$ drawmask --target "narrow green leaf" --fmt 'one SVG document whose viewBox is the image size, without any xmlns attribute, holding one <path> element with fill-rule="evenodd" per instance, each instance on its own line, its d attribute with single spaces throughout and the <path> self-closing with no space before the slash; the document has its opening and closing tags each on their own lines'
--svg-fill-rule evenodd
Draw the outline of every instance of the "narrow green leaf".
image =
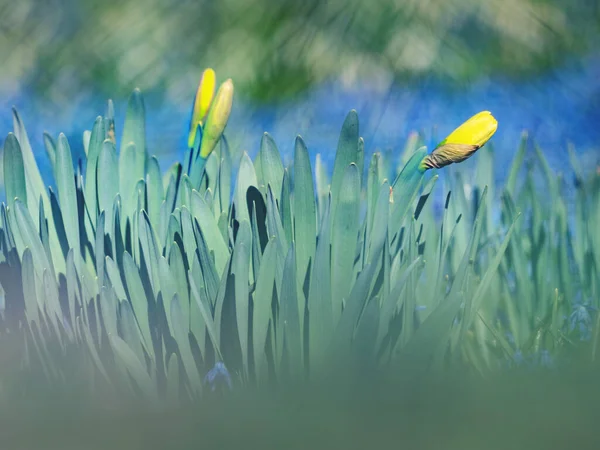
<svg viewBox="0 0 600 450">
<path fill-rule="evenodd" d="M 57 186 L 60 206 L 68 242 L 70 247 L 77 251 L 79 256 L 80 248 L 79 219 L 79 212 L 77 206 L 77 196 L 75 186 L 75 178 L 71 150 L 65 135 L 61 133 L 58 139 L 58 143 L 56 155 L 56 162 Z"/>
<path fill-rule="evenodd" d="M 256 282 L 256 289 L 254 293 L 253 320 L 252 328 L 253 336 L 254 358 L 255 360 L 254 365 L 257 379 L 261 379 L 265 375 L 266 363 L 265 346 L 270 317 L 273 298 L 276 265 L 277 261 L 276 254 L 277 249 L 276 242 L 276 238 L 272 238 L 267 244 L 263 255 L 261 267 Z"/>
<path fill-rule="evenodd" d="M 357 165 L 359 158 L 359 125 L 358 116 L 355 110 L 351 110 L 346 117 L 342 127 L 338 142 L 333 171 L 331 186 L 331 214 L 335 218 L 336 207 L 348 166 L 353 163 Z"/>
<path fill-rule="evenodd" d="M 18 141 L 13 133 L 9 133 L 4 143 L 3 167 L 4 173 L 4 186 L 8 205 L 12 208 L 14 203 L 14 199 L 19 198 L 27 206 L 27 191 L 25 175 L 25 171 L 22 152 Z"/>
<path fill-rule="evenodd" d="M 109 140 L 105 140 L 100 151 L 98 162 L 98 172 L 96 189 L 98 194 L 98 204 L 99 212 L 104 211 L 106 215 L 106 228 L 110 230 L 114 229 L 113 205 L 116 197 L 119 192 L 119 179 L 118 162 L 115 148 L 113 143 Z"/>
<path fill-rule="evenodd" d="M 232 272 L 235 276 L 235 306 L 237 327 L 240 341 L 244 371 L 247 376 L 249 360 L 248 358 L 249 346 L 248 342 L 249 332 L 248 328 L 249 318 L 249 277 L 250 255 L 249 249 L 251 245 L 250 239 L 240 239 L 240 235 L 238 235 L 238 240 L 234 249 Z"/>
<path fill-rule="evenodd" d="M 308 151 L 304 142 L 298 135 L 295 142 L 294 163 L 294 186 L 293 193 L 294 223 L 294 231 L 297 277 L 297 289 L 300 312 L 304 311 L 305 295 L 303 291 L 308 272 L 314 261 L 316 246 L 316 236 L 317 232 L 316 221 L 316 210 L 314 181 Z M 304 316 L 303 312 L 300 316 L 301 329 L 303 330 Z"/>
<path fill-rule="evenodd" d="M 199 376 L 191 350 L 188 333 L 189 333 L 189 329 L 186 323 L 186 317 L 182 311 L 180 300 L 176 293 L 170 301 L 170 321 L 173 325 L 173 331 L 181 356 L 184 367 L 192 387 L 196 393 L 200 393 L 201 389 L 201 384 Z"/>
<path fill-rule="evenodd" d="M 279 203 L 282 190 L 282 184 L 284 173 L 284 169 L 280 154 L 272 137 L 266 132 L 262 136 L 259 155 L 261 166 L 262 177 L 261 181 L 261 191 L 266 192 L 267 185 L 271 185 L 276 197 L 277 202 Z"/>
<path fill-rule="evenodd" d="M 121 141 L 121 145 L 120 152 L 122 161 L 128 147 L 133 143 L 135 148 L 134 154 L 133 165 L 128 169 L 132 170 L 128 174 L 134 185 L 140 179 L 145 179 L 146 150 L 145 133 L 145 107 L 141 91 L 136 88 L 132 93 L 129 99 Z M 127 195 L 127 190 L 121 192 Z M 126 214 L 130 214 L 129 210 Z M 122 189 L 126 187 L 125 184 Z"/>
<path fill-rule="evenodd" d="M 99 158 L 104 144 L 106 133 L 102 117 L 98 116 L 95 121 L 92 131 L 87 156 L 87 160 L 85 182 L 85 195 L 87 206 L 92 218 L 92 225 L 95 225 L 96 218 L 98 214 L 98 197 L 97 192 L 98 180 L 97 182 L 98 172 L 97 170 Z"/>
<path fill-rule="evenodd" d="M 144 340 L 144 346 L 150 355 L 153 356 L 153 349 L 150 331 L 149 316 L 149 304 L 150 300 L 146 296 L 138 270 L 138 269 L 129 253 L 125 252 L 123 255 L 123 267 L 130 301 L 139 327 Z"/>
<path fill-rule="evenodd" d="M 356 164 L 352 163 L 347 167 L 344 178 L 341 182 L 337 206 L 333 219 L 333 232 L 331 240 L 331 276 L 333 323 L 337 324 L 342 312 L 342 303 L 347 298 L 353 283 L 352 279 L 359 224 L 360 178 Z"/>
<path fill-rule="evenodd" d="M 246 220 L 249 221 L 250 217 L 246 200 L 246 194 L 249 187 L 253 186 L 257 187 L 258 184 L 256 174 L 251 160 L 246 152 L 244 152 L 239 167 L 235 193 L 235 198 L 234 202 L 236 210 L 236 217 L 238 221 Z"/>
<path fill-rule="evenodd" d="M 158 229 L 158 225 L 160 221 L 160 213 L 161 205 L 164 199 L 164 194 L 159 163 L 155 155 L 148 160 L 148 172 L 146 178 L 147 197 L 148 205 L 148 212 L 151 223 L 155 229 Z"/>
</svg>

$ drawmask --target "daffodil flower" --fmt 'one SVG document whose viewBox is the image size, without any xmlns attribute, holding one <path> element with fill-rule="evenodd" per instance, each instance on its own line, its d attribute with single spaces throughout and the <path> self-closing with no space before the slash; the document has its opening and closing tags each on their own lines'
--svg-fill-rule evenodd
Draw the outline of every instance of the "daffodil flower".
<svg viewBox="0 0 600 450">
<path fill-rule="evenodd" d="M 190 126 L 188 138 L 188 148 L 192 148 L 196 138 L 198 125 L 202 124 L 207 115 L 214 96 L 216 81 L 214 69 L 208 68 L 203 73 L 195 96 L 190 123 Z"/>
<path fill-rule="evenodd" d="M 423 158 L 419 166 L 419 171 L 423 171 L 434 168 L 440 168 L 453 163 L 458 163 L 467 159 L 471 156 L 480 148 L 484 146 L 493 135 L 497 128 L 497 121 L 489 111 L 482 111 L 469 119 L 456 129 L 434 149 L 434 151 Z"/>
<path fill-rule="evenodd" d="M 227 124 L 231 110 L 232 105 L 234 88 L 232 80 L 228 79 L 219 87 L 213 104 L 211 105 L 206 122 L 204 126 L 200 151 L 200 158 L 207 158 L 214 149 L 218 140 L 220 139 Z"/>
<path fill-rule="evenodd" d="M 234 89 L 232 79 L 222 82 L 213 100 L 212 95 L 214 88 L 214 72 L 208 68 L 202 79 L 196 98 L 192 118 L 193 134 L 191 130 L 188 141 L 189 147 L 188 163 L 186 167 L 193 187 L 197 190 L 200 185 L 206 160 L 215 148 L 218 142 L 222 136 L 228 121 L 232 106 Z M 206 115 L 206 123 L 202 122 Z"/>
</svg>

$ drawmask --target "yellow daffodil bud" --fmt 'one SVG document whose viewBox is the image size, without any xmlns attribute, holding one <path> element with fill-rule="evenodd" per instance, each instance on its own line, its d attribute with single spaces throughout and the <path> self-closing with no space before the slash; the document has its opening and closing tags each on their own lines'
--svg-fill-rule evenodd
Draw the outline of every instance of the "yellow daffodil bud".
<svg viewBox="0 0 600 450">
<path fill-rule="evenodd" d="M 222 135 L 228 121 L 232 105 L 234 89 L 232 79 L 227 79 L 218 89 L 214 102 L 211 106 L 203 131 L 200 153 L 200 158 L 207 158 L 214 149 L 218 141 Z"/>
<path fill-rule="evenodd" d="M 422 171 L 434 168 L 440 168 L 453 163 L 458 163 L 467 159 L 487 142 L 493 135 L 497 128 L 497 121 L 489 111 L 483 111 L 470 118 L 455 130 L 435 148 L 433 152 L 425 157 L 421 162 L 419 168 Z"/>
<path fill-rule="evenodd" d="M 202 123 L 206 117 L 213 99 L 216 82 L 215 71 L 209 68 L 203 72 L 196 94 L 193 107 L 188 140 L 188 147 L 191 148 L 193 146 L 197 130 L 197 125 Z"/>
</svg>

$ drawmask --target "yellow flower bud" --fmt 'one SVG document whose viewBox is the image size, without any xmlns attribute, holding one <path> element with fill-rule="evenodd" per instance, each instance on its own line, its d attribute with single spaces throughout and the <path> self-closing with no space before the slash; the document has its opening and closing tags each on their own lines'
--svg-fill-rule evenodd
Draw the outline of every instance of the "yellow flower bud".
<svg viewBox="0 0 600 450">
<path fill-rule="evenodd" d="M 206 117 L 213 99 L 216 82 L 215 71 L 209 68 L 203 72 L 196 94 L 193 107 L 188 138 L 188 149 L 193 146 L 197 130 L 197 125 L 202 123 Z"/>
<path fill-rule="evenodd" d="M 213 103 L 209 111 L 205 126 L 204 126 L 200 152 L 200 158 L 207 158 L 214 149 L 218 141 L 222 135 L 228 121 L 232 105 L 234 89 L 232 80 L 228 79 L 219 87 Z"/>
<path fill-rule="evenodd" d="M 497 128 L 497 121 L 489 111 L 483 111 L 470 118 L 456 129 L 435 148 L 433 152 L 425 157 L 421 162 L 419 167 L 422 171 L 433 168 L 440 168 L 453 163 L 458 163 L 467 159 L 487 142 L 493 135 Z"/>
</svg>

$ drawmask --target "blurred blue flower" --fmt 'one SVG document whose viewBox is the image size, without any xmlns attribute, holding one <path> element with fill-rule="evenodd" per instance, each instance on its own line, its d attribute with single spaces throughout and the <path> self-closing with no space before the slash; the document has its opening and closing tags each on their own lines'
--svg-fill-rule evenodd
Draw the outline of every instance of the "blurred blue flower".
<svg viewBox="0 0 600 450">
<path fill-rule="evenodd" d="M 569 318 L 569 331 L 572 332 L 577 328 L 580 335 L 580 340 L 585 341 L 591 339 L 592 312 L 596 311 L 596 308 L 590 305 L 589 302 L 579 302 L 574 303 L 572 312 Z"/>
<path fill-rule="evenodd" d="M 215 391 L 218 385 L 220 385 L 224 382 L 231 391 L 232 387 L 232 384 L 230 375 L 226 367 L 222 361 L 218 361 L 215 365 L 206 375 L 204 379 L 204 384 L 209 384 L 211 391 Z"/>
</svg>

